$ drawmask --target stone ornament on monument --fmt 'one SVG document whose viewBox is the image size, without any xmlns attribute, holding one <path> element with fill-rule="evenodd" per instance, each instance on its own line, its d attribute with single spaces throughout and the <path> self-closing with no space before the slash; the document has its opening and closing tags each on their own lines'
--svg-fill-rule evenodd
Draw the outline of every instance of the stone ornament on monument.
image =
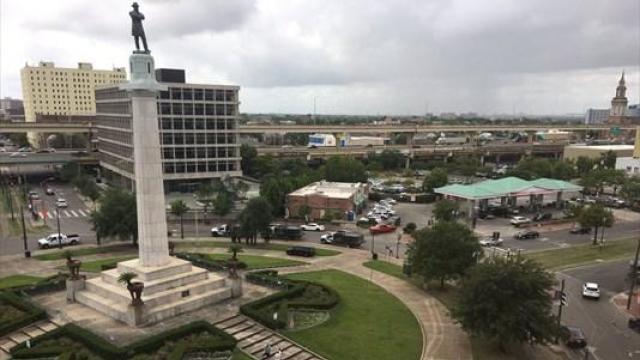
<svg viewBox="0 0 640 360">
<path fill-rule="evenodd" d="M 190 262 L 169 256 L 161 153 L 158 124 L 157 101 L 158 91 L 167 90 L 166 86 L 156 82 L 154 60 L 148 49 L 142 22 L 145 16 L 140 13 L 138 4 L 134 3 L 130 14 L 132 21 L 132 33 L 137 47 L 129 57 L 130 81 L 119 86 L 120 90 L 125 90 L 130 100 L 132 122 L 139 253 L 139 258 L 118 263 L 116 269 L 103 271 L 100 277 L 87 280 L 83 289 L 70 296 L 77 301 L 119 320 L 134 326 L 154 323 L 170 317 L 242 294 L 241 283 L 193 266 Z M 140 284 L 141 294 L 137 294 L 133 304 L 127 287 L 119 283 L 119 277 L 130 272 Z M 139 37 L 143 41 L 144 51 L 139 51 Z"/>
</svg>

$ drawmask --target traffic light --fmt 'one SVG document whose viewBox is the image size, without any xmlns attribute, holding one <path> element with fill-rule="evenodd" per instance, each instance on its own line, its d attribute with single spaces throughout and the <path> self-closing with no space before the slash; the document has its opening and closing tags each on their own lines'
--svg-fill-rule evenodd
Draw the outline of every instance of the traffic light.
<svg viewBox="0 0 640 360">
<path fill-rule="evenodd" d="M 560 301 L 562 306 L 568 306 L 568 298 L 567 293 L 563 292 L 561 292 Z"/>
</svg>

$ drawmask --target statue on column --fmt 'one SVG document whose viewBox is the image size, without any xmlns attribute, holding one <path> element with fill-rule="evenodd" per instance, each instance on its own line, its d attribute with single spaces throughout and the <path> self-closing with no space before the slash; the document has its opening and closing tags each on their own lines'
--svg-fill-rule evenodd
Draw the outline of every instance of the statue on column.
<svg viewBox="0 0 640 360">
<path fill-rule="evenodd" d="M 132 20 L 132 35 L 134 38 L 136 49 L 138 52 L 140 51 L 139 40 L 141 37 L 144 49 L 144 53 L 150 53 L 147 44 L 146 37 L 142 23 L 145 18 L 143 14 L 139 12 L 139 6 L 137 2 L 132 3 L 133 10 L 129 12 L 129 14 Z"/>
</svg>

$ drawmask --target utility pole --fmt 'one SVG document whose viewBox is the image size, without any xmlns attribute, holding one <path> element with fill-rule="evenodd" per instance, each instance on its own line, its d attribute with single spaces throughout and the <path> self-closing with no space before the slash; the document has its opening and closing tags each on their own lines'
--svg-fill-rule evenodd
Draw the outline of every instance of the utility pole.
<svg viewBox="0 0 640 360">
<path fill-rule="evenodd" d="M 396 259 L 400 258 L 399 257 L 399 248 L 400 242 L 402 235 L 402 233 L 399 233 L 397 238 L 396 249 Z"/>
<path fill-rule="evenodd" d="M 61 230 L 60 221 L 60 216 L 59 209 L 60 208 L 56 207 L 57 224 L 58 236 L 58 243 L 59 249 L 62 249 Z"/>
<path fill-rule="evenodd" d="M 632 276 L 630 288 L 627 303 L 627 310 L 631 309 L 630 308 L 634 290 L 635 285 L 637 280 L 638 272 L 638 260 L 640 252 L 640 239 L 638 239 L 638 243 L 635 255 L 632 271 Z"/>
<path fill-rule="evenodd" d="M 372 236 L 371 249 L 372 258 L 374 257 L 375 253 L 374 247 L 375 243 L 375 235 L 372 231 L 371 236 Z"/>
<path fill-rule="evenodd" d="M 561 325 L 561 319 L 563 306 L 567 305 L 567 299 L 566 295 L 564 291 L 565 289 L 565 279 L 562 279 L 561 283 L 560 298 L 560 302 L 558 311 L 557 322 L 558 327 L 562 326 Z M 556 336 L 556 343 L 559 341 L 558 336 Z"/>
<path fill-rule="evenodd" d="M 29 250 L 28 249 L 25 220 L 24 217 L 24 210 L 21 205 L 20 208 L 21 219 L 23 238 L 24 254 L 26 258 L 30 258 L 31 255 Z"/>
</svg>

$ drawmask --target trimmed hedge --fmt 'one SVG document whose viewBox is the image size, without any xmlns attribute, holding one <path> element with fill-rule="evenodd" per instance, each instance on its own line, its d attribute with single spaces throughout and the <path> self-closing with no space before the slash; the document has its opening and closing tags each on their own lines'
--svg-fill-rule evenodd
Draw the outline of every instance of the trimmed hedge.
<svg viewBox="0 0 640 360">
<path fill-rule="evenodd" d="M 287 313 L 288 308 L 327 310 L 336 306 L 339 301 L 339 296 L 336 291 L 321 284 L 304 281 L 293 281 L 285 278 L 279 277 L 277 271 L 271 270 L 265 271 L 253 272 L 246 275 L 246 280 L 250 282 L 283 290 L 261 299 L 245 304 L 240 307 L 240 312 L 249 317 L 272 329 L 281 329 L 285 328 L 287 319 L 279 316 L 276 320 L 272 317 L 275 308 L 278 313 L 283 312 Z M 326 298 L 315 295 L 310 298 L 303 296 L 308 292 L 317 291 L 318 287 L 322 291 L 327 293 Z"/>
<path fill-rule="evenodd" d="M 57 356 L 65 354 L 69 349 L 65 347 L 51 346 L 38 348 L 38 344 L 46 341 L 66 337 L 81 344 L 87 349 L 105 359 L 112 360 L 129 358 L 139 354 L 150 353 L 158 350 L 168 341 L 178 341 L 190 335 L 205 332 L 217 338 L 215 341 L 199 342 L 191 344 L 185 342 L 178 344 L 171 354 L 170 359 L 181 359 L 187 352 L 202 351 L 212 352 L 232 350 L 236 345 L 236 341 L 233 337 L 205 321 L 196 321 L 177 328 L 151 336 L 124 347 L 118 347 L 91 332 L 73 324 L 68 324 L 35 338 L 31 340 L 31 348 L 26 348 L 26 344 L 19 344 L 11 350 L 11 355 L 17 359 L 25 359 L 44 356 Z"/>
<path fill-rule="evenodd" d="M 194 265 L 198 267 L 204 268 L 210 271 L 225 271 L 229 269 L 228 261 L 222 260 L 213 260 L 207 257 L 206 254 L 194 253 L 178 253 L 174 255 L 179 258 L 190 262 Z M 246 269 L 247 265 L 245 263 L 238 261 L 236 265 L 238 269 Z"/>
<path fill-rule="evenodd" d="M 0 336 L 3 336 L 30 324 L 37 321 L 42 320 L 47 318 L 47 315 L 45 311 L 30 302 L 25 298 L 18 295 L 12 292 L 0 292 L 0 303 L 4 303 L 23 311 L 25 315 L 4 323 L 0 324 Z"/>
</svg>

